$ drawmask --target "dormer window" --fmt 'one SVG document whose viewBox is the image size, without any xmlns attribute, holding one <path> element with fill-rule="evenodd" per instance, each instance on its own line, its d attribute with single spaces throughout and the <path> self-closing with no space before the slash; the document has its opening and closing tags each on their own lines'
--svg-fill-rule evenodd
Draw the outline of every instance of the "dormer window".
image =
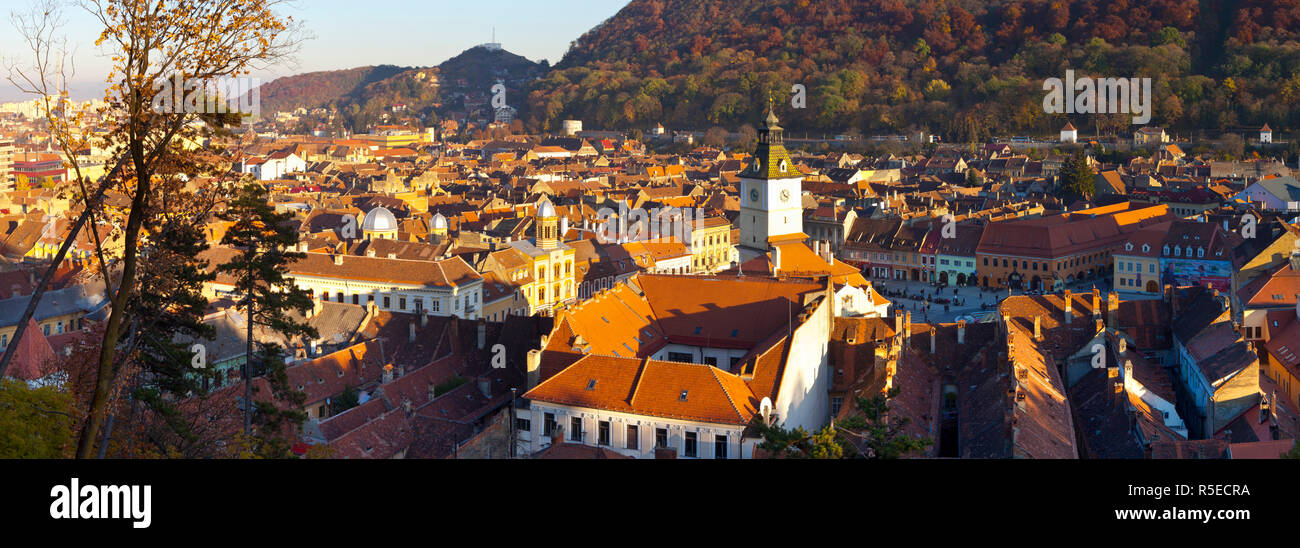
<svg viewBox="0 0 1300 548">
<path fill-rule="evenodd" d="M 779 171 L 782 173 L 786 173 L 788 169 L 787 161 L 783 160 L 779 162 Z"/>
<path fill-rule="evenodd" d="M 1197 251 L 1197 257 L 1204 257 L 1205 253 L 1205 252 L 1204 248 L 1198 248 Z"/>
<path fill-rule="evenodd" d="M 1168 245 L 1165 245 L 1163 249 L 1163 253 L 1164 255 L 1168 255 L 1170 253 L 1170 249 Z"/>
<path fill-rule="evenodd" d="M 1181 256 L 1181 248 L 1177 247 L 1174 247 L 1174 255 L 1177 256 Z"/>
<path fill-rule="evenodd" d="M 1132 251 L 1134 246 L 1133 245 L 1131 242 L 1126 244 L 1126 251 Z"/>
<path fill-rule="evenodd" d="M 1142 251 L 1143 253 L 1147 253 L 1149 252 L 1150 248 L 1148 244 L 1144 244 L 1142 247 Z"/>
</svg>

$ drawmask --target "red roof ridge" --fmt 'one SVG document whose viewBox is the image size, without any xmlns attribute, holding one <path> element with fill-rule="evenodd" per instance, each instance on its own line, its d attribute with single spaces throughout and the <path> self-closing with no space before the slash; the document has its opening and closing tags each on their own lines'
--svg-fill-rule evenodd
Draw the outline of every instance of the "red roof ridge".
<svg viewBox="0 0 1300 548">
<path fill-rule="evenodd" d="M 718 375 L 718 369 L 715 367 L 706 365 L 726 397 L 728 402 L 739 417 L 743 418 L 744 414 L 740 411 L 726 386 L 722 380 Z"/>
<path fill-rule="evenodd" d="M 629 406 L 635 408 L 635 400 L 640 388 L 643 377 L 650 364 L 650 357 L 647 356 L 641 360 L 637 373 L 633 381 L 632 391 L 627 401 Z"/>
</svg>

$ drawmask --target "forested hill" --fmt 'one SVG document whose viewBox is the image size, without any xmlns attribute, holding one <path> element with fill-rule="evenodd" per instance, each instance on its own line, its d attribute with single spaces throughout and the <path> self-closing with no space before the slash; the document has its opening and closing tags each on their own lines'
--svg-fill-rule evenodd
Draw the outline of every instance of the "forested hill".
<svg viewBox="0 0 1300 548">
<path fill-rule="evenodd" d="M 388 65 L 312 73 L 278 79 L 260 88 L 264 111 L 292 111 L 297 108 L 332 108 L 337 112 L 335 117 L 309 116 L 311 126 L 304 125 L 303 130 L 312 128 L 318 122 L 333 130 L 366 131 L 375 124 L 405 122 L 421 125 L 440 119 L 446 112 L 464 109 L 466 96 L 486 97 L 495 83 L 502 82 L 507 86 L 508 96 L 522 98 L 511 102 L 526 110 L 523 99 L 529 84 L 546 73 L 550 66 L 545 63 L 536 63 L 507 51 L 476 46 L 434 67 L 405 68 Z M 406 105 L 403 115 L 390 114 L 394 105 Z"/>
<path fill-rule="evenodd" d="M 279 78 L 262 86 L 261 93 L 262 109 L 270 112 L 289 111 L 299 108 L 308 108 L 326 107 L 345 98 L 359 94 L 367 85 L 387 79 L 410 69 L 389 65 L 363 67 L 345 70 L 315 72 Z"/>
<path fill-rule="evenodd" d="M 1154 124 L 1180 128 L 1217 128 L 1269 124 L 1276 128 L 1300 127 L 1300 0 L 744 0 L 632 0 L 623 10 L 576 41 L 567 55 L 529 94 L 530 122 L 543 129 L 555 129 L 566 118 L 584 119 L 590 127 L 624 128 L 653 126 L 657 121 L 676 128 L 736 127 L 757 120 L 770 92 L 783 103 L 782 124 L 792 128 L 883 131 L 925 127 L 954 139 L 977 140 L 996 133 L 1056 131 L 1066 118 L 1043 113 L 1043 78 L 1062 78 L 1067 67 L 1091 76 L 1154 78 Z M 808 109 L 792 110 L 787 102 L 792 84 L 806 85 Z M 1075 119 L 1075 124 L 1127 125 L 1127 120 Z"/>
</svg>

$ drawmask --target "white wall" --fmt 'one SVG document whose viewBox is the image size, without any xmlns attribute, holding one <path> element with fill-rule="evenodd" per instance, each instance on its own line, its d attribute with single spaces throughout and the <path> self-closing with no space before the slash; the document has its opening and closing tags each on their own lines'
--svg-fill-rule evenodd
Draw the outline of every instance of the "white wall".
<svg viewBox="0 0 1300 548">
<path fill-rule="evenodd" d="M 684 421 L 539 402 L 532 402 L 528 437 L 531 443 L 527 451 L 535 453 L 550 446 L 553 442 L 549 436 L 543 435 L 546 413 L 554 413 L 565 442 L 576 443 L 570 439 L 570 424 L 573 417 L 581 417 L 584 434 L 581 444 L 594 447 L 599 446 L 599 423 L 607 420 L 610 424 L 610 444 L 602 447 L 619 454 L 641 459 L 654 459 L 656 429 L 668 428 L 668 445 L 678 451 L 678 458 L 687 458 L 684 453 L 684 441 L 686 432 L 696 432 L 697 446 L 697 459 L 715 459 L 714 441 L 716 435 L 726 436 L 728 440 L 727 459 L 749 458 L 752 454 L 752 447 L 748 453 L 742 453 L 741 437 L 744 427 L 737 425 L 724 425 L 690 421 Z M 626 443 L 627 425 L 638 425 L 638 443 L 636 449 L 628 449 Z"/>
<path fill-rule="evenodd" d="M 774 407 L 777 418 L 785 428 L 801 427 L 810 432 L 818 430 L 829 422 L 830 404 L 828 392 L 830 387 L 830 368 L 828 362 L 828 349 L 832 319 L 832 303 L 823 301 L 809 319 L 793 332 L 792 346 Z"/>
<path fill-rule="evenodd" d="M 652 358 L 658 361 L 671 361 L 669 357 L 670 353 L 684 353 L 693 356 L 689 363 L 704 364 L 706 357 L 716 358 L 718 369 L 729 370 L 732 358 L 740 359 L 749 354 L 750 349 L 729 349 L 692 346 L 673 343 L 662 347 Z"/>
</svg>

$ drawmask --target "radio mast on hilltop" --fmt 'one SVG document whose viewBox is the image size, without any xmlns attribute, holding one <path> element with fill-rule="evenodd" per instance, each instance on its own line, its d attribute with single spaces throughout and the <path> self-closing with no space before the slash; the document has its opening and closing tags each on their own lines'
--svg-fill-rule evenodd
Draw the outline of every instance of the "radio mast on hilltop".
<svg viewBox="0 0 1300 548">
<path fill-rule="evenodd" d="M 494 26 L 492 29 L 492 41 L 481 46 L 485 49 L 489 51 L 499 51 L 503 49 L 501 44 L 497 42 L 495 28 Z"/>
</svg>

